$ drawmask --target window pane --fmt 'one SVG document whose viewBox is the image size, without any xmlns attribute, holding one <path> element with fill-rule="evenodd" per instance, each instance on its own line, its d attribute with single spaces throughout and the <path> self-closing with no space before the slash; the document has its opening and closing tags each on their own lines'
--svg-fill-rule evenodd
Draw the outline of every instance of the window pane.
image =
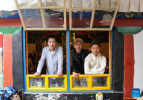
<svg viewBox="0 0 143 100">
<path fill-rule="evenodd" d="M 117 5 L 119 0 L 96 0 L 96 4 L 95 7 L 98 8 L 116 8 Z"/>
<path fill-rule="evenodd" d="M 106 11 L 100 10 L 96 10 L 95 13 L 93 25 L 93 28 L 110 28 L 111 23 L 114 15 L 114 11 Z"/>
<path fill-rule="evenodd" d="M 93 6 L 93 0 L 72 0 L 72 7 L 75 8 L 82 8 L 80 7 L 87 8 L 92 8 Z"/>
<path fill-rule="evenodd" d="M 28 72 L 27 74 L 34 74 L 37 70 L 38 65 L 40 58 L 41 60 L 42 50 L 43 48 L 48 46 L 48 39 L 50 35 L 54 35 L 56 37 L 57 45 L 55 46 L 59 46 L 63 48 L 63 74 L 66 74 L 66 63 L 67 65 L 66 58 L 66 31 L 28 31 L 27 40 L 27 45 L 26 43 L 28 51 L 27 53 L 28 57 L 27 55 L 28 63 L 27 61 L 28 69 L 27 68 Z M 41 74 L 46 74 L 47 64 L 46 59 L 43 65 L 43 67 L 41 71 Z M 56 55 L 55 57 L 57 57 Z M 52 57 L 51 59 L 53 59 Z"/>
<path fill-rule="evenodd" d="M 50 6 L 64 6 L 64 0 L 46 0 L 46 2 L 45 2 L 42 0 L 42 5 L 43 7 Z"/>
<path fill-rule="evenodd" d="M 64 78 L 49 78 L 49 87 L 64 87 L 62 88 L 66 87 L 64 85 Z"/>
<path fill-rule="evenodd" d="M 91 18 L 92 15 L 92 11 L 90 10 L 80 11 L 82 10 L 73 10 L 72 13 L 72 28 L 90 28 Z"/>
<path fill-rule="evenodd" d="M 40 7 L 39 0 L 17 0 L 19 8 L 20 7 Z"/>
<path fill-rule="evenodd" d="M 107 84 L 106 80 L 107 82 L 107 77 L 94 77 L 93 80 L 93 84 L 92 82 L 93 86 L 93 87 L 100 86 L 106 86 L 107 88 L 107 86 L 106 82 Z"/>
<path fill-rule="evenodd" d="M 26 28 L 43 28 L 43 26 L 41 14 L 40 9 L 21 9 L 22 16 L 23 18 L 24 24 Z"/>
<path fill-rule="evenodd" d="M 65 27 L 64 24 L 64 14 L 63 9 L 45 9 L 43 10 L 45 19 L 46 27 L 49 28 L 64 28 Z"/>
<path fill-rule="evenodd" d="M 74 79 L 73 77 L 73 88 L 76 87 L 81 87 L 79 88 L 84 87 L 88 87 L 88 85 L 87 78 Z"/>
<path fill-rule="evenodd" d="M 30 88 L 33 87 L 45 87 L 45 78 L 30 78 Z"/>
</svg>

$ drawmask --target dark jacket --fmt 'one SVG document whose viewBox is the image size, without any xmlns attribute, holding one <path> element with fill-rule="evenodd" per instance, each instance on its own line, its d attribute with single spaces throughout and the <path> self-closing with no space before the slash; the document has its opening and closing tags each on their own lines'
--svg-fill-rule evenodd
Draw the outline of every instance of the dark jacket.
<svg viewBox="0 0 143 100">
<path fill-rule="evenodd" d="M 85 58 L 90 52 L 88 50 L 82 49 L 81 54 L 82 63 L 81 65 L 80 60 L 75 49 L 71 50 L 71 74 L 74 72 L 82 74 L 84 74 L 84 62 Z"/>
</svg>

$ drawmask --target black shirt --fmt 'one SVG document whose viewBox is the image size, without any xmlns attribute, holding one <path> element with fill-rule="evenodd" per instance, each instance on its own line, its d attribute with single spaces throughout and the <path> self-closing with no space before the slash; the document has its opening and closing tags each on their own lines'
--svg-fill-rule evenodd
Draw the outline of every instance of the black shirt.
<svg viewBox="0 0 143 100">
<path fill-rule="evenodd" d="M 90 53 L 88 50 L 82 49 L 83 50 L 79 53 L 78 54 L 74 48 L 72 51 L 71 49 L 71 73 L 76 72 L 77 73 L 84 74 L 84 60 L 86 56 Z"/>
</svg>

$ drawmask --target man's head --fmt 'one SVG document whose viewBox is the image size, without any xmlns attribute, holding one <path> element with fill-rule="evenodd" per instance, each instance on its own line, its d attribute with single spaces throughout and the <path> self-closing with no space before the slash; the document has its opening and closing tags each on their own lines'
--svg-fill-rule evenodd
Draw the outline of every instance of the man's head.
<svg viewBox="0 0 143 100">
<path fill-rule="evenodd" d="M 48 38 L 48 44 L 50 51 L 54 51 L 56 47 L 57 43 L 56 39 L 54 35 L 50 35 Z"/>
<path fill-rule="evenodd" d="M 95 41 L 91 43 L 91 52 L 94 54 L 92 55 L 98 56 L 98 55 L 100 52 L 100 43 L 97 41 Z"/>
<path fill-rule="evenodd" d="M 74 47 L 78 53 L 80 53 L 82 49 L 83 45 L 83 40 L 80 38 L 76 38 L 74 42 Z"/>
</svg>

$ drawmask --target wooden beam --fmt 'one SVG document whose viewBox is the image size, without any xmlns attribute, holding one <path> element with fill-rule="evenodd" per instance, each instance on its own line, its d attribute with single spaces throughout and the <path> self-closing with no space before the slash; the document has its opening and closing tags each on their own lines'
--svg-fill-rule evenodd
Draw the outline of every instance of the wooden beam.
<svg viewBox="0 0 143 100">
<path fill-rule="evenodd" d="M 99 28 L 91 28 L 93 29 L 87 28 L 72 28 L 69 30 L 74 31 L 74 30 L 79 31 L 83 31 L 81 30 L 90 31 L 110 31 L 110 28 L 101 28 L 103 29 Z"/>
<path fill-rule="evenodd" d="M 61 30 L 66 31 L 66 29 L 62 28 L 45 28 L 47 29 L 41 28 L 26 28 L 27 32 L 28 31 L 40 30 L 44 30 L 47 31 L 45 30 L 49 31 L 48 30 L 53 31 L 57 30 L 55 31 L 60 31 Z"/>
<path fill-rule="evenodd" d="M 96 9 L 92 10 L 92 17 L 91 18 L 90 29 L 92 29 L 93 25 L 94 18 L 95 14 L 95 10 Z M 96 2 L 96 0 L 93 0 L 93 8 L 95 8 Z"/>
<path fill-rule="evenodd" d="M 72 28 L 72 17 L 71 4 L 71 0 L 69 0 L 69 23 L 70 31 Z"/>
<path fill-rule="evenodd" d="M 44 15 L 43 11 L 42 6 L 41 0 L 39 0 L 41 13 L 43 25 L 44 29 L 46 29 L 46 27 Z"/>
<path fill-rule="evenodd" d="M 68 28 L 67 27 L 67 22 L 66 19 L 67 21 L 66 14 L 66 0 L 64 0 L 64 29 Z"/>
<path fill-rule="evenodd" d="M 20 9 L 19 9 L 17 0 L 14 0 L 19 14 L 22 24 L 24 28 L 25 29 L 26 29 L 23 19 Z"/>
<path fill-rule="evenodd" d="M 114 13 L 114 15 L 110 26 L 110 30 L 112 30 L 113 25 L 117 14 L 117 10 L 118 11 L 121 0 L 119 0 L 117 5 L 116 10 Z"/>
<path fill-rule="evenodd" d="M 42 7 L 42 9 L 63 9 L 65 7 L 59 6 L 45 6 L 47 7 Z"/>
<path fill-rule="evenodd" d="M 39 7 L 19 7 L 19 9 L 40 9 L 40 5 Z"/>
</svg>

